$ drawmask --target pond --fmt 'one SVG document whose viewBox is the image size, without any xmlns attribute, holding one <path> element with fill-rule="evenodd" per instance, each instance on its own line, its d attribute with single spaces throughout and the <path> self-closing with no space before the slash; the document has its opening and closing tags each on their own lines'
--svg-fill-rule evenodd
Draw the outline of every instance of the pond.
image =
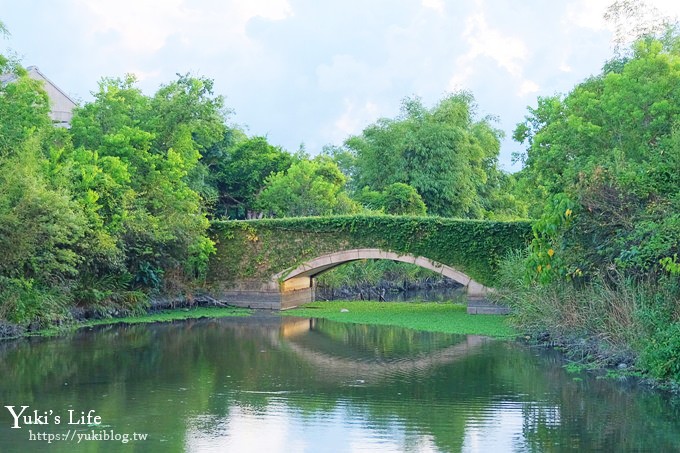
<svg viewBox="0 0 680 453">
<path fill-rule="evenodd" d="M 558 354 L 516 343 L 480 337 L 427 333 L 399 328 L 335 323 L 324 320 L 279 317 L 274 314 L 261 314 L 246 318 L 205 319 L 150 325 L 119 325 L 82 330 L 66 337 L 0 342 L 0 398 L 4 407 L 0 410 L 0 452 L 44 451 L 245 452 L 378 452 L 629 451 L 680 451 L 680 407 L 666 394 L 648 390 L 626 380 L 599 379 L 594 374 L 568 374 Z"/>
</svg>

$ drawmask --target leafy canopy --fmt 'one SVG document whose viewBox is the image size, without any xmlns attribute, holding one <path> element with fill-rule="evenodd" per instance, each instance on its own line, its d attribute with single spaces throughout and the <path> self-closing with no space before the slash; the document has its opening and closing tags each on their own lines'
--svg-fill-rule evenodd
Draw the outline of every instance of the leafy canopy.
<svg viewBox="0 0 680 453">
<path fill-rule="evenodd" d="M 607 64 L 602 73 L 581 83 L 565 96 L 541 97 L 524 122 L 517 126 L 513 137 L 527 145 L 526 153 L 518 157 L 526 164 L 520 175 L 525 187 L 533 186 L 535 194 L 544 194 L 550 201 L 545 216 L 565 215 L 566 208 L 560 213 L 551 212 L 555 197 L 565 197 L 570 200 L 575 217 L 567 226 L 550 232 L 551 240 L 566 256 L 564 273 L 573 276 L 575 272 L 616 267 L 638 274 L 659 268 L 660 261 L 671 259 L 680 251 L 680 122 L 680 42 L 677 34 L 673 39 L 645 37 L 634 43 L 632 55 L 621 60 L 615 65 Z M 547 231 L 536 232 L 540 237 Z"/>
<path fill-rule="evenodd" d="M 502 132 L 492 126 L 490 118 L 475 119 L 476 106 L 472 95 L 466 91 L 447 96 L 431 109 L 425 108 L 419 98 L 408 98 L 403 101 L 400 115 L 395 119 L 384 118 L 369 126 L 358 136 L 350 137 L 345 143 L 345 147 L 354 157 L 353 162 L 336 149 L 335 154 L 355 165 L 353 186 L 381 192 L 394 183 L 406 184 L 414 188 L 422 198 L 430 214 L 452 217 L 481 218 L 486 212 L 481 196 L 491 174 L 498 172 L 497 160 Z"/>
<path fill-rule="evenodd" d="M 346 179 L 334 162 L 325 156 L 320 156 L 311 160 L 303 156 L 295 161 L 288 169 L 269 176 L 266 181 L 266 186 L 257 199 L 256 207 L 260 210 L 278 217 L 318 216 L 350 213 L 357 210 L 357 206 L 348 196 L 344 190 Z"/>
</svg>

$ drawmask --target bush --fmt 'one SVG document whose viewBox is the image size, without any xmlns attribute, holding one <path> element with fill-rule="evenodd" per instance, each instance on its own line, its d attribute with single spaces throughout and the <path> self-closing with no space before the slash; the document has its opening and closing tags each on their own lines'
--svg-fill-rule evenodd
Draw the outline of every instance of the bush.
<svg viewBox="0 0 680 453">
<path fill-rule="evenodd" d="M 644 324 L 646 335 L 639 340 L 640 359 L 640 366 L 646 370 L 654 377 L 658 379 L 670 379 L 680 383 L 680 281 L 677 277 L 665 277 L 658 283 L 658 290 L 639 314 Z"/>
<path fill-rule="evenodd" d="M 525 278 L 524 269 L 526 253 L 516 253 L 510 255 L 499 267 L 499 291 L 495 297 L 512 308 L 511 320 L 518 329 L 533 337 L 564 346 L 571 357 L 601 365 L 615 365 L 622 362 L 635 364 L 639 370 L 657 379 L 680 381 L 680 287 L 677 277 L 666 277 L 656 280 L 650 278 L 645 280 L 626 277 L 619 273 L 596 275 L 586 284 L 578 280 L 555 280 L 544 285 Z"/>
<path fill-rule="evenodd" d="M 61 320 L 67 317 L 67 299 L 65 294 L 57 289 L 42 288 L 33 279 L 13 278 L 0 277 L 0 319 L 4 319 L 10 322 L 24 325 L 36 321 L 40 324 Z"/>
</svg>

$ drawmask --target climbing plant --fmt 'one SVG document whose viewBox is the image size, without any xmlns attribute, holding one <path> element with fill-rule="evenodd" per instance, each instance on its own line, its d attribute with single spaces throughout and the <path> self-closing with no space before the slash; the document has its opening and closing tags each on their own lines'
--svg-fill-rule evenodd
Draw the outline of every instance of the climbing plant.
<svg viewBox="0 0 680 453">
<path fill-rule="evenodd" d="M 209 263 L 208 278 L 214 282 L 228 282 L 240 279 L 256 279 L 265 280 L 275 274 L 327 253 L 358 248 L 378 248 L 395 252 L 425 257 L 460 270 L 482 284 L 493 286 L 497 264 L 509 251 L 525 247 L 531 237 L 531 225 L 529 221 L 514 221 L 510 222 L 465 220 L 434 217 L 424 217 L 373 215 L 268 219 L 249 221 L 214 221 L 210 229 L 218 251 Z"/>
</svg>

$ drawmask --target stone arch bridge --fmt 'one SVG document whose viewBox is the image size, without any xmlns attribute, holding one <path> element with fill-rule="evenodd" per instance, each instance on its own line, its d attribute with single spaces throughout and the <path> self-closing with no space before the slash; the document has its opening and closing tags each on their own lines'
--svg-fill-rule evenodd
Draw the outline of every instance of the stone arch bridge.
<svg viewBox="0 0 680 453">
<path fill-rule="evenodd" d="M 221 301 L 235 305 L 255 308 L 286 309 L 314 300 L 315 276 L 342 264 L 363 259 L 384 259 L 415 264 L 441 274 L 462 284 L 471 298 L 481 298 L 494 286 L 496 268 L 500 259 L 511 250 L 524 247 L 530 238 L 531 226 L 528 221 L 505 222 L 464 220 L 430 217 L 388 216 L 338 216 L 326 217 L 252 220 L 248 221 L 217 221 L 212 223 L 212 236 L 216 243 L 217 252 L 210 260 L 206 283 L 208 291 Z"/>
</svg>

